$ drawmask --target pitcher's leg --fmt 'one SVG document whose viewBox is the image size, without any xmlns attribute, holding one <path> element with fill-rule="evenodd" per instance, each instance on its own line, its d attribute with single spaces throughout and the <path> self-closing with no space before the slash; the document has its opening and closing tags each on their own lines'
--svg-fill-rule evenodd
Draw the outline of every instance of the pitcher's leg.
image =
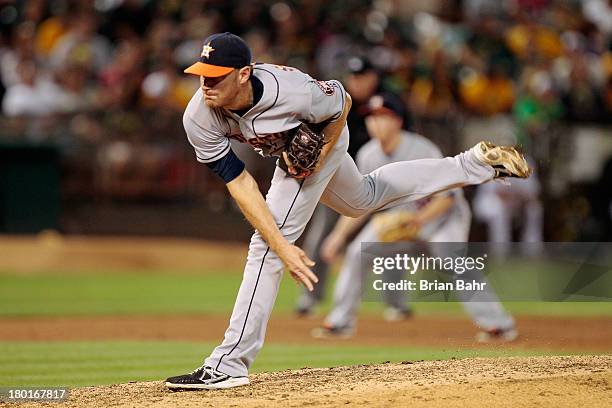
<svg viewBox="0 0 612 408">
<path fill-rule="evenodd" d="M 247 375 L 249 367 L 263 344 L 267 323 L 275 301 L 283 270 L 283 263 L 268 246 L 257 230 L 251 240 L 242 282 L 238 293 L 228 328 L 223 341 L 206 360 L 204 364 L 233 377 Z M 296 203 L 306 206 L 304 200 L 297 200 L 305 194 L 303 184 L 284 177 L 281 170 L 277 168 L 267 200 L 271 211 L 283 235 L 291 242 L 295 241 L 301 232 L 298 220 L 298 210 Z M 277 190 L 285 192 L 285 199 L 279 200 Z"/>
<path fill-rule="evenodd" d="M 205 361 L 206 365 L 233 377 L 246 376 L 251 365 L 264 342 L 267 324 L 276 299 L 283 269 L 282 261 L 278 257 L 267 245 L 260 234 L 256 231 L 251 241 L 242 283 L 235 304 L 230 322 L 223 341 Z M 336 170 L 341 157 L 345 154 L 348 144 L 348 134 L 346 130 L 331 153 L 329 159 L 318 172 L 302 181 L 298 181 L 289 176 L 280 168 L 276 169 L 269 192 L 266 197 L 266 202 L 283 236 L 291 243 L 295 242 L 302 233 L 316 206 L 323 191 Z"/>
<path fill-rule="evenodd" d="M 243 280 L 238 293 L 228 328 L 225 333 L 223 342 L 211 354 L 206 360 L 204 364 L 231 376 L 247 376 L 248 368 L 252 363 L 258 351 L 263 344 L 263 338 L 265 337 L 266 325 L 273 307 L 283 272 L 283 264 L 274 252 L 270 251 L 265 242 L 258 233 L 255 233 L 251 241 L 248 258 L 244 273 Z"/>
<path fill-rule="evenodd" d="M 419 199 L 450 188 L 482 183 L 492 179 L 495 173 L 494 169 L 478 160 L 474 152 L 470 150 L 455 156 L 442 159 L 427 159 L 392 163 L 381 167 L 367 175 L 362 175 L 358 170 L 352 159 L 347 155 L 326 189 L 322 199 L 324 203 L 342 214 L 353 216 L 358 216 L 369 211 L 387 208 Z"/>
</svg>

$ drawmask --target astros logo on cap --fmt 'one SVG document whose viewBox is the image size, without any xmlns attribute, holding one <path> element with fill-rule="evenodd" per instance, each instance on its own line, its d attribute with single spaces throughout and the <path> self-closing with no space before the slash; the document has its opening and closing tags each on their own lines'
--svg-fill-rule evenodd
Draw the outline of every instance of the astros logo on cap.
<svg viewBox="0 0 612 408">
<path fill-rule="evenodd" d="M 226 75 L 230 73 L 235 69 L 239 69 L 251 65 L 251 52 L 247 44 L 239 37 L 228 32 L 213 34 L 204 40 L 199 60 L 184 70 L 185 73 L 207 77 L 218 77 Z"/>
<path fill-rule="evenodd" d="M 210 41 L 209 43 L 204 45 L 202 49 L 201 56 L 202 57 L 209 58 L 210 51 L 211 52 L 215 50 L 210 44 Z"/>
</svg>

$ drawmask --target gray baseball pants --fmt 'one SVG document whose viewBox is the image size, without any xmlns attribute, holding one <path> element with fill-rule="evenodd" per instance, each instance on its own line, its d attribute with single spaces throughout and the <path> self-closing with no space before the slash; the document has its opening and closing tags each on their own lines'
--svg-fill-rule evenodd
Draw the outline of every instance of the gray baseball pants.
<svg viewBox="0 0 612 408">
<path fill-rule="evenodd" d="M 400 162 L 386 165 L 366 175 L 362 175 L 347 152 L 349 135 L 346 125 L 339 139 L 318 172 L 304 180 L 297 180 L 289 176 L 281 168 L 276 169 L 265 200 L 281 232 L 288 241 L 293 243 L 300 237 L 319 200 L 341 214 L 354 217 L 376 210 L 388 208 L 425 197 L 439 191 L 470 184 L 480 184 L 491 179 L 495 171 L 489 166 L 479 162 L 471 150 L 453 157 Z M 273 308 L 284 269 L 282 261 L 268 246 L 257 230 L 251 239 L 243 278 L 224 340 L 205 361 L 205 364 L 231 376 L 246 376 L 251 365 L 264 342 L 267 324 Z"/>
</svg>

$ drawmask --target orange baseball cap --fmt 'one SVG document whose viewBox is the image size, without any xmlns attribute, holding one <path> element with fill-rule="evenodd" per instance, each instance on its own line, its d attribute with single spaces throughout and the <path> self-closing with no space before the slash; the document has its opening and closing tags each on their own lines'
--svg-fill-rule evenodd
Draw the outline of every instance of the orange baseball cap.
<svg viewBox="0 0 612 408">
<path fill-rule="evenodd" d="M 230 73 L 233 69 L 251 65 L 251 52 L 248 46 L 240 36 L 227 32 L 210 35 L 204 42 L 199 60 L 184 70 L 185 73 L 207 77 L 219 77 Z"/>
</svg>

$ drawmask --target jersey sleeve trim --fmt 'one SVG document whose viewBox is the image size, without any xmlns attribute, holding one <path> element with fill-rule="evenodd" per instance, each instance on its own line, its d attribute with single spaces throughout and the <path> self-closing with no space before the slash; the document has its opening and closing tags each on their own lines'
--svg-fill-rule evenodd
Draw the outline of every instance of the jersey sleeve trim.
<svg viewBox="0 0 612 408">
<path fill-rule="evenodd" d="M 210 162 L 206 163 L 207 166 L 224 180 L 226 184 L 230 182 L 236 178 L 244 171 L 245 167 L 244 163 L 240 160 L 230 148 L 228 153 L 220 159 Z"/>
</svg>

